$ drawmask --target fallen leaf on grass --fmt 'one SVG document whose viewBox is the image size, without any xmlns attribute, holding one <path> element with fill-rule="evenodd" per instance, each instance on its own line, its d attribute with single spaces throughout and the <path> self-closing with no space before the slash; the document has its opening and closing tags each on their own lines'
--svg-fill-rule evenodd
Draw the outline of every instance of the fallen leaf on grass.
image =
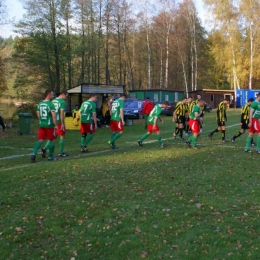
<svg viewBox="0 0 260 260">
<path fill-rule="evenodd" d="M 144 251 L 140 254 L 141 258 L 146 258 L 148 255 L 148 253 Z"/>
<path fill-rule="evenodd" d="M 180 247 L 177 245 L 172 245 L 173 250 L 174 249 L 178 249 Z"/>
<path fill-rule="evenodd" d="M 23 229 L 20 227 L 16 227 L 15 230 L 18 234 L 19 233 L 23 232 Z"/>
<path fill-rule="evenodd" d="M 239 242 L 241 241 L 237 241 L 237 244 L 236 249 L 240 249 L 242 246 L 243 245 Z"/>
<path fill-rule="evenodd" d="M 138 234 L 142 232 L 138 227 L 136 227 L 135 234 Z"/>
<path fill-rule="evenodd" d="M 201 204 L 199 203 L 197 203 L 196 206 L 199 210 L 201 208 Z"/>
<path fill-rule="evenodd" d="M 79 225 L 82 225 L 84 221 L 83 220 L 79 220 L 77 221 Z"/>
</svg>

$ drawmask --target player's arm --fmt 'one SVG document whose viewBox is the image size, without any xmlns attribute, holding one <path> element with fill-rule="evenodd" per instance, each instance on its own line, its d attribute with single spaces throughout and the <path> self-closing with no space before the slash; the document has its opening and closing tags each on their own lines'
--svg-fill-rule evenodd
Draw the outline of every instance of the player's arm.
<svg viewBox="0 0 260 260">
<path fill-rule="evenodd" d="M 249 118 L 249 122 L 248 126 L 251 127 L 252 123 L 252 119 L 254 111 L 254 109 L 250 108 Z"/>
<path fill-rule="evenodd" d="M 53 122 L 55 126 L 56 129 L 57 127 L 57 118 L 55 110 L 51 110 L 51 111 Z"/>
<path fill-rule="evenodd" d="M 154 118 L 153 128 L 156 128 L 157 121 L 158 117 L 156 115 Z"/>
<path fill-rule="evenodd" d="M 194 115 L 195 119 L 199 121 L 200 121 L 200 114 L 202 113 L 195 112 Z"/>
<path fill-rule="evenodd" d="M 227 116 L 226 112 L 225 105 L 223 105 L 223 110 L 224 120 L 227 121 Z"/>
<path fill-rule="evenodd" d="M 40 118 L 40 114 L 39 111 L 36 111 L 36 114 L 38 118 Z"/>
<path fill-rule="evenodd" d="M 144 114 L 144 112 L 147 106 L 147 102 L 144 102 L 142 109 L 142 114 Z"/>
<path fill-rule="evenodd" d="M 177 113 L 176 112 L 179 107 L 179 105 L 177 105 L 173 113 L 173 116 L 172 121 L 174 122 L 177 118 Z"/>
<path fill-rule="evenodd" d="M 96 130 L 97 128 L 97 119 L 96 112 L 92 112 L 92 118 L 94 122 L 95 128 Z"/>
<path fill-rule="evenodd" d="M 160 117 L 158 115 L 158 119 L 159 119 L 161 123 L 164 123 L 164 120 Z"/>
<path fill-rule="evenodd" d="M 124 119 L 124 114 L 123 109 L 120 109 L 120 116 L 122 124 L 123 126 L 125 124 Z"/>
<path fill-rule="evenodd" d="M 64 109 L 61 108 L 60 111 L 60 117 L 63 131 L 64 129 L 65 131 L 65 113 Z"/>
</svg>

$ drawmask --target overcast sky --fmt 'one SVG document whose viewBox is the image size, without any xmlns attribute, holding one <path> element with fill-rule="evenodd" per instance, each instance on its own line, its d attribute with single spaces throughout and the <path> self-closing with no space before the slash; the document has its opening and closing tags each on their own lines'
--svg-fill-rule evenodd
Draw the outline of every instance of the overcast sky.
<svg viewBox="0 0 260 260">
<path fill-rule="evenodd" d="M 21 19 L 24 13 L 23 7 L 20 1 L 18 0 L 6 0 L 6 4 L 7 6 L 9 19 L 11 19 L 17 22 L 18 21 Z M 203 0 L 194 0 L 197 10 L 199 16 L 202 22 L 202 26 L 206 27 L 206 14 L 203 3 Z M 2 37 L 6 38 L 12 35 L 15 35 L 14 31 L 13 33 L 13 28 L 11 24 L 6 24 L 8 25 L 1 26 L 0 35 Z"/>
</svg>

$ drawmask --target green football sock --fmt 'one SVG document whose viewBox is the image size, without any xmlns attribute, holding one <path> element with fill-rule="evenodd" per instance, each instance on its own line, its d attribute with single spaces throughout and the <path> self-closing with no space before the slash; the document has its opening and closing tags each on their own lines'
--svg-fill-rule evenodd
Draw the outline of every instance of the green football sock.
<svg viewBox="0 0 260 260">
<path fill-rule="evenodd" d="M 117 139 L 121 137 L 122 134 L 118 132 L 118 134 L 117 132 L 113 138 L 112 137 L 111 143 L 114 144 L 114 143 Z"/>
<path fill-rule="evenodd" d="M 50 142 L 49 147 L 49 158 L 52 158 L 54 153 L 55 145 L 54 147 L 54 142 Z"/>
<path fill-rule="evenodd" d="M 93 139 L 94 135 L 93 134 L 89 134 L 86 139 L 84 145 L 84 146 L 88 146 L 86 145 Z"/>
<path fill-rule="evenodd" d="M 84 146 L 85 141 L 86 137 L 81 137 L 81 145 Z"/>
<path fill-rule="evenodd" d="M 160 145 L 162 144 L 161 136 L 159 135 L 157 135 L 157 139 Z"/>
<path fill-rule="evenodd" d="M 48 140 L 45 145 L 44 147 L 46 150 L 50 148 L 49 147 L 50 141 Z"/>
<path fill-rule="evenodd" d="M 113 142 L 112 141 L 116 134 L 116 132 L 112 132 L 110 140 L 110 143 L 113 144 Z"/>
<path fill-rule="evenodd" d="M 36 157 L 38 151 L 40 148 L 42 144 L 42 142 L 38 141 L 37 141 L 34 146 L 33 153 Z"/>
<path fill-rule="evenodd" d="M 145 133 L 140 139 L 141 143 L 142 142 L 150 135 L 147 133 Z"/>
<path fill-rule="evenodd" d="M 257 144 L 257 150 L 260 150 L 260 136 L 257 136 L 256 142 Z"/>
<path fill-rule="evenodd" d="M 187 141 L 191 143 L 193 140 L 193 135 L 189 137 Z"/>
<path fill-rule="evenodd" d="M 250 149 L 251 143 L 252 138 L 248 136 L 246 140 L 246 145 L 245 149 L 248 150 Z M 258 140 L 258 139 L 257 138 L 257 140 Z M 257 144 L 257 146 L 258 146 L 258 145 Z"/>
<path fill-rule="evenodd" d="M 192 145 L 192 147 L 196 147 L 197 137 L 198 136 L 193 136 Z"/>
<path fill-rule="evenodd" d="M 62 154 L 64 149 L 64 139 L 60 139 L 59 144 L 59 154 Z"/>
</svg>

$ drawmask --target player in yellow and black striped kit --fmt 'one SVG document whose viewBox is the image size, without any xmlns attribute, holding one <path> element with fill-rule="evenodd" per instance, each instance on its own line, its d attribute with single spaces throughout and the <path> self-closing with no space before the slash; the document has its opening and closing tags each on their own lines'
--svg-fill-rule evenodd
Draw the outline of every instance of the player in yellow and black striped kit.
<svg viewBox="0 0 260 260">
<path fill-rule="evenodd" d="M 252 98 L 250 98 L 246 104 L 242 107 L 241 114 L 241 118 L 240 122 L 241 130 L 234 135 L 231 139 L 231 142 L 235 143 L 235 139 L 242 135 L 247 129 L 249 129 L 248 125 L 249 123 L 249 119 L 250 107 L 252 103 L 255 100 Z M 254 145 L 253 139 L 252 137 L 252 143 L 250 144 Z"/>
<path fill-rule="evenodd" d="M 218 128 L 213 131 L 208 135 L 211 140 L 213 135 L 221 130 L 222 132 L 222 140 L 223 142 L 227 142 L 227 140 L 225 138 L 225 134 L 226 130 L 225 121 L 227 121 L 226 111 L 227 105 L 228 103 L 229 105 L 229 100 L 225 98 L 222 102 L 220 102 L 217 108 L 217 120 Z"/>
<path fill-rule="evenodd" d="M 180 133 L 180 137 L 183 141 L 183 131 L 185 123 L 185 116 L 187 111 L 186 102 L 186 98 L 183 98 L 181 102 L 180 100 L 176 105 L 175 109 L 173 113 L 173 117 L 172 121 L 176 123 L 175 132 L 173 133 L 173 137 L 176 138 L 177 134 Z"/>
</svg>

